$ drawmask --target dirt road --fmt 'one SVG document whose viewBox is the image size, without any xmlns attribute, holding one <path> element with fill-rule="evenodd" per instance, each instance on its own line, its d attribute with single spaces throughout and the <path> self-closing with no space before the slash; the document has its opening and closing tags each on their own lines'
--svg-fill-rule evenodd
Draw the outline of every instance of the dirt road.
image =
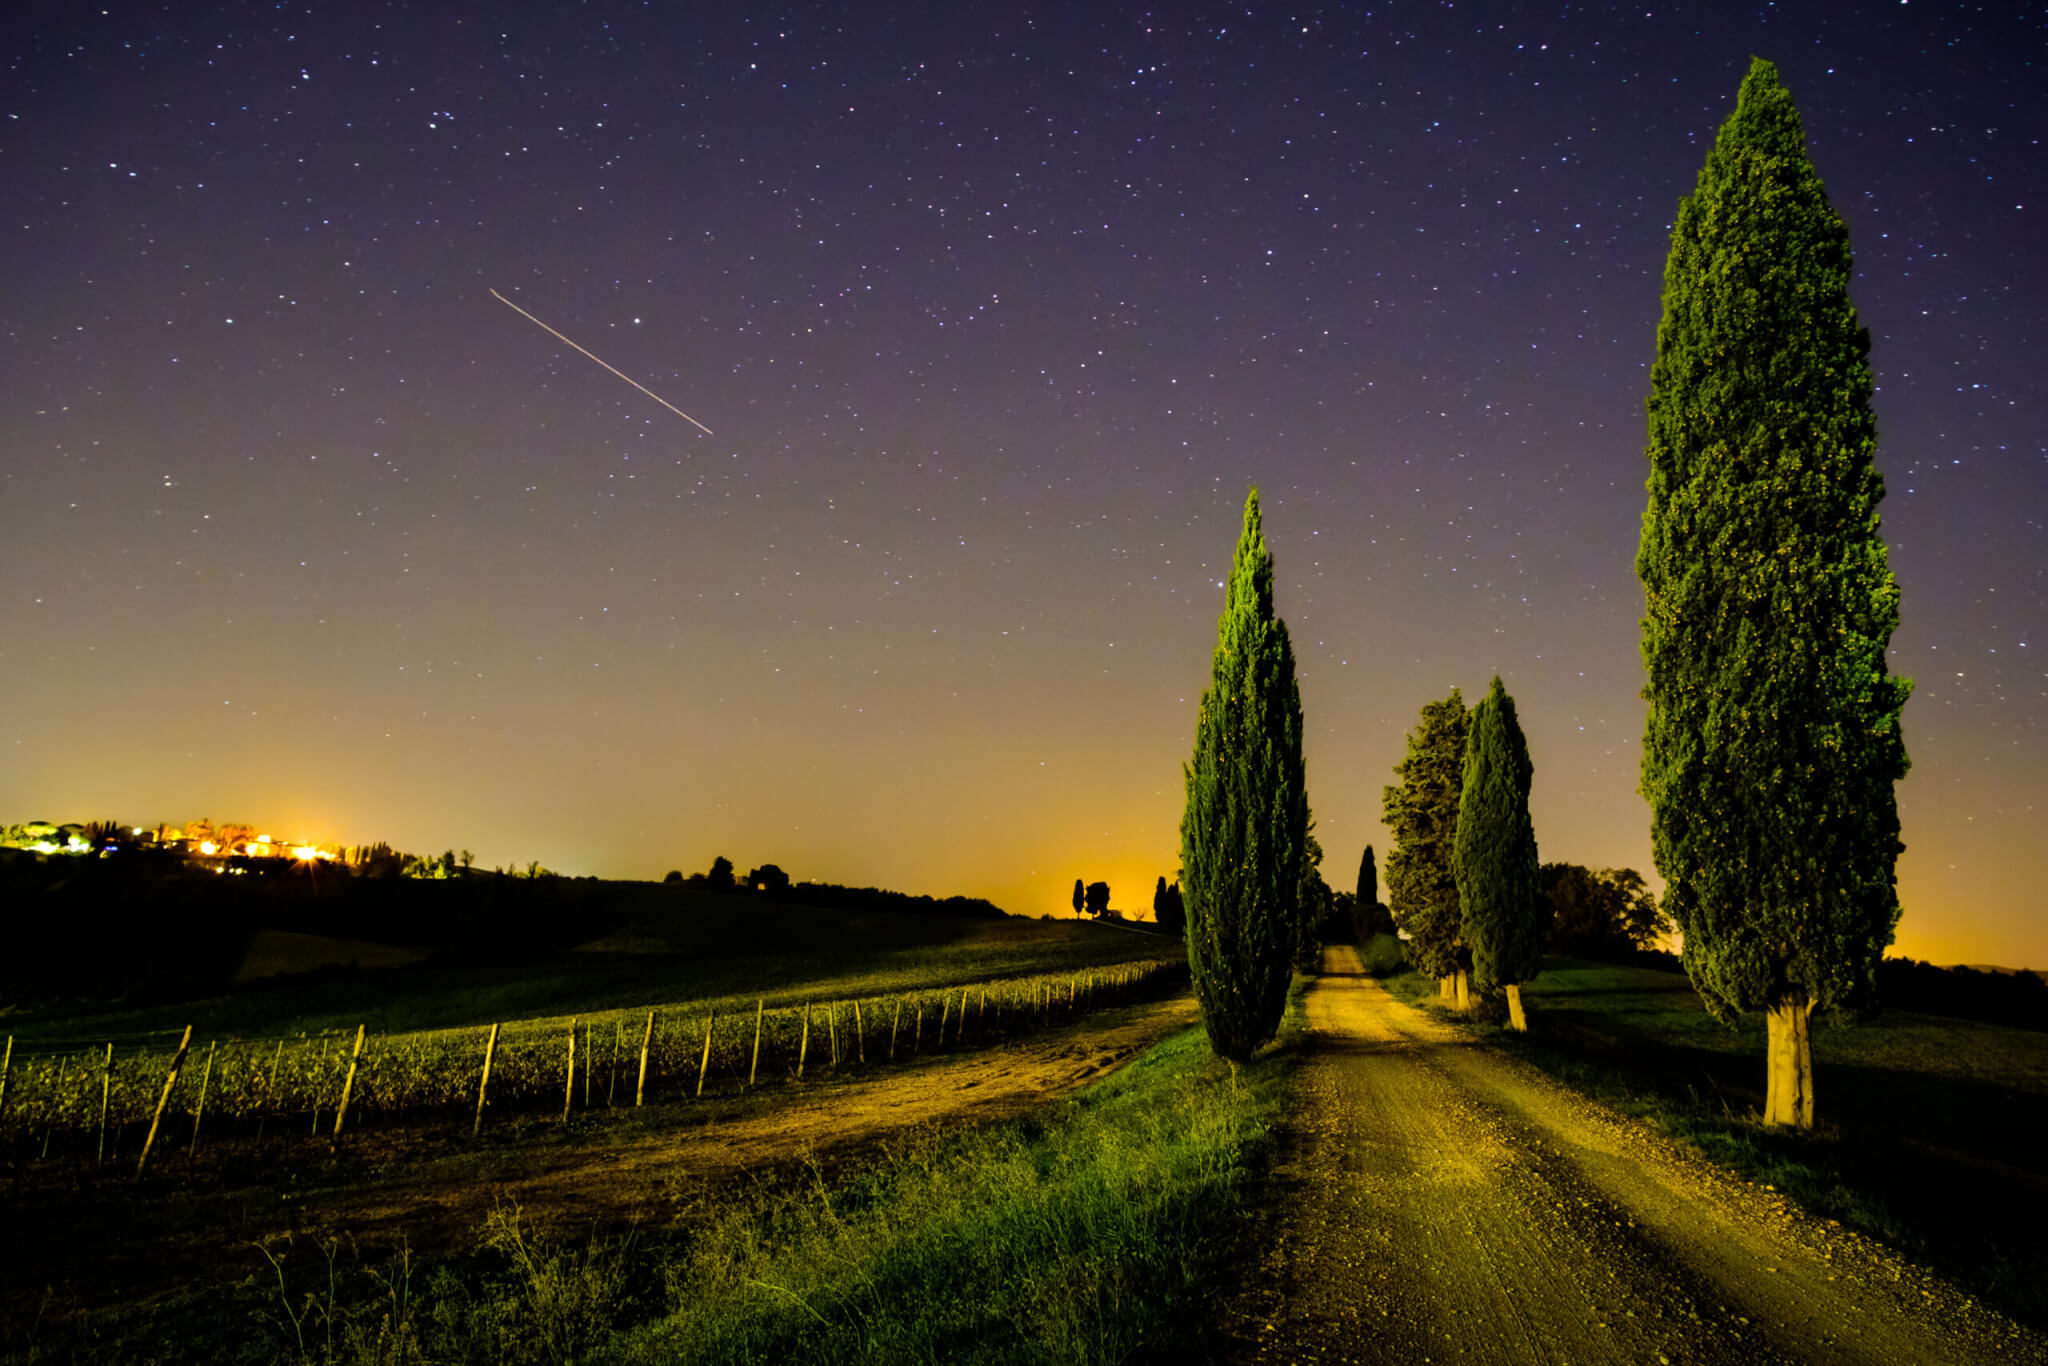
<svg viewBox="0 0 2048 1366">
<path fill-rule="evenodd" d="M 1265 1362 L 1914 1363 L 2048 1362 L 2048 1344 L 1858 1235 L 1794 1209 L 1783 1197 L 1732 1178 L 1658 1133 L 1589 1101 L 1402 1003 L 1359 972 L 1355 950 L 1335 948 L 1306 999 L 1312 1051 L 1303 1068 L 1306 1108 L 1281 1183 L 1288 1192 L 1264 1286 L 1240 1303 L 1235 1360 Z"/>
</svg>

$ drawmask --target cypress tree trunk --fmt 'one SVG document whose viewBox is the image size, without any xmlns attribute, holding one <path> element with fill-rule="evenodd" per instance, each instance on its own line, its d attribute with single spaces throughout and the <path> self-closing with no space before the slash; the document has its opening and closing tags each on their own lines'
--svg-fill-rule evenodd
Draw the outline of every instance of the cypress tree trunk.
<svg viewBox="0 0 2048 1366">
<path fill-rule="evenodd" d="M 1472 1009 L 1472 1000 L 1470 990 L 1470 975 L 1467 970 L 1461 969 L 1454 976 L 1455 1008 L 1462 1013 L 1470 1014 Z"/>
<path fill-rule="evenodd" d="M 1810 1129 L 1814 1125 L 1815 1111 L 1809 1025 L 1813 1003 L 1796 989 L 1767 1008 L 1767 1090 L 1764 1123 Z"/>
<path fill-rule="evenodd" d="M 1509 1023 L 1512 1030 L 1519 1032 L 1527 1032 L 1527 1020 L 1520 992 L 1520 984 L 1510 983 L 1504 987 L 1509 1011 Z"/>
</svg>

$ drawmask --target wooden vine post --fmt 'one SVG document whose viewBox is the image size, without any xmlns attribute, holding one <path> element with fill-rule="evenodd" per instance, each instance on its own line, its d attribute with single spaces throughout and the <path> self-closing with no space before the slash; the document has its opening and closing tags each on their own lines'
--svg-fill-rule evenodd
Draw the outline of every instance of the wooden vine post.
<svg viewBox="0 0 2048 1366">
<path fill-rule="evenodd" d="M 494 1021 L 489 1033 L 481 1073 L 472 1132 L 473 1138 L 479 1135 L 486 1102 L 487 1089 L 501 1026 Z"/>
<path fill-rule="evenodd" d="M 586 1025 L 584 1033 L 584 1105 L 587 1111 L 590 1107 L 591 1102 L 592 1068 L 592 1057 L 594 1050 L 590 1025 Z"/>
<path fill-rule="evenodd" d="M 98 1137 L 98 1146 L 95 1167 L 103 1165 L 105 1157 L 106 1137 L 106 1129 L 109 1106 L 114 1047 L 110 1040 L 106 1045 L 106 1051 L 102 1079 L 102 1102 L 99 1114 Z"/>
<path fill-rule="evenodd" d="M 857 1062 L 864 1065 L 865 1061 L 864 1050 L 864 1035 L 860 1001 L 856 998 L 853 1004 L 855 1049 Z"/>
<path fill-rule="evenodd" d="M 4 1120 L 5 1107 L 11 1073 L 11 1061 L 14 1039 L 11 1034 L 6 1037 L 4 1055 L 0 1055 L 0 1120 Z"/>
<path fill-rule="evenodd" d="M 188 1024 L 185 1028 L 178 1048 L 171 1062 L 137 1165 L 136 1180 L 141 1179 L 165 1107 L 171 1094 L 188 1050 L 193 1026 Z"/>
<path fill-rule="evenodd" d="M 897 1041 L 902 1010 L 902 1002 L 900 996 L 895 1000 L 890 1037 L 888 1058 L 893 1061 L 896 1055 Z"/>
<path fill-rule="evenodd" d="M 831 1063 L 834 1068 L 838 1066 L 840 1059 L 839 1044 L 837 1036 L 837 1006 L 835 1002 L 828 1006 L 828 1023 L 830 1042 Z"/>
<path fill-rule="evenodd" d="M 966 1027 L 968 988 L 962 987 L 957 1013 L 956 1035 L 955 1040 L 956 1046 L 963 1042 Z"/>
<path fill-rule="evenodd" d="M 573 1016 L 569 1028 L 564 1107 L 562 1118 L 565 1123 L 570 1117 L 574 1098 L 576 1059 L 577 1022 Z"/>
<path fill-rule="evenodd" d="M 807 1000 L 804 1006 L 799 1055 L 796 1074 L 798 1079 L 802 1079 L 807 1054 L 808 1038 L 810 1027 L 810 1004 Z"/>
<path fill-rule="evenodd" d="M 38 1160 L 46 1160 L 56 1124 L 57 1107 L 53 1106 L 50 1119 L 46 1126 L 45 1135 Z M 68 1068 L 69 1060 L 68 1056 L 60 1061 L 56 1090 L 61 1095 L 64 1089 L 64 1084 L 68 1077 Z"/>
<path fill-rule="evenodd" d="M 611 1054 L 610 1071 L 607 1094 L 607 1107 L 611 1108 L 615 1102 L 619 1058 L 622 1050 L 623 1028 L 623 1016 L 615 1021 L 614 1047 Z"/>
<path fill-rule="evenodd" d="M 210 1041 L 202 1078 L 202 1085 L 194 1115 L 192 1135 L 187 1157 L 195 1157 L 198 1144 L 205 1105 L 210 1085 L 210 1077 L 215 1055 L 215 1041 Z"/>
<path fill-rule="evenodd" d="M 311 1132 L 313 1136 L 317 1137 L 320 1125 L 319 1086 L 319 1073 L 323 1072 L 328 1042 L 323 1035 L 318 1065 L 315 1070 L 315 1079 L 313 1085 L 313 1110 Z"/>
<path fill-rule="evenodd" d="M 332 1138 L 337 1141 L 342 1131 L 352 1094 L 353 1083 L 355 1078 L 366 1035 L 366 1025 L 360 1022 L 353 1046 L 336 1115 Z"/>
<path fill-rule="evenodd" d="M 256 1136 L 260 1141 L 269 1110 L 274 1100 L 276 1079 L 280 1064 L 284 1040 L 280 1038 L 275 1049 L 272 1066 L 264 1080 L 260 1100 Z"/>
<path fill-rule="evenodd" d="M 635 1108 L 640 1108 L 643 1103 L 647 1076 L 649 1055 L 656 1011 L 650 1010 L 648 1016 L 639 1057 L 638 1076 L 635 1099 Z"/>
<path fill-rule="evenodd" d="M 715 1020 L 715 1008 L 708 1014 L 700 1065 L 700 1070 L 695 1093 L 696 1097 L 701 1098 L 707 1074 Z"/>
<path fill-rule="evenodd" d="M 754 1086 L 757 1075 L 763 1015 L 765 1008 L 765 998 L 757 998 L 757 1011 L 748 1081 L 749 1088 Z"/>
</svg>

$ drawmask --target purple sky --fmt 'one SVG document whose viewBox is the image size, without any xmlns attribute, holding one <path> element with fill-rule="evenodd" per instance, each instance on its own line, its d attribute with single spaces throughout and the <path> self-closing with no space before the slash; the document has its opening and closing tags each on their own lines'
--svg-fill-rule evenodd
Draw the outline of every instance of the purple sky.
<svg viewBox="0 0 2048 1366">
<path fill-rule="evenodd" d="M 1133 6 L 70 6 L 8 6 L 0 103 L 0 712 L 0 819 L 246 820 L 284 838 L 367 841 L 620 877 L 775 860 L 795 876 L 989 897 L 1015 912 L 1063 909 L 1074 877 L 1105 878 L 1132 910 L 1176 864 L 1181 779 L 1245 486 L 1258 482 L 1302 671 L 1311 795 L 1333 885 L 1348 886 L 1420 704 L 1502 673 L 1530 736 L 1543 857 L 1649 870 L 1633 557 L 1644 499 L 1643 410 L 1669 225 L 1754 53 L 1778 62 L 1858 257 L 1857 304 L 1873 338 L 1892 562 L 1905 594 L 1894 665 L 1920 682 L 1906 712 L 1901 949 L 1921 957 L 2048 966 L 2044 839 L 2044 545 L 2042 12 L 2015 6 Z M 492 299 L 493 288 L 713 429 L 709 437 Z"/>
</svg>

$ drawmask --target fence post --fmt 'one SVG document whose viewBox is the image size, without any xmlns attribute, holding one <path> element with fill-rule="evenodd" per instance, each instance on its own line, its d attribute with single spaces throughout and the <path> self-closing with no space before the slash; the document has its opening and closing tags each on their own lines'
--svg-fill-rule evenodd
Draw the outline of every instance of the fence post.
<svg viewBox="0 0 2048 1366">
<path fill-rule="evenodd" d="M 765 1005 L 765 998 L 758 998 L 756 1022 L 748 1081 L 749 1088 L 754 1087 L 758 1066 L 762 1021 Z"/>
<path fill-rule="evenodd" d="M 141 1179 L 164 1109 L 178 1076 L 189 1046 L 193 1026 L 188 1024 L 185 1028 L 179 1047 L 173 1058 L 138 1161 L 136 1180 Z"/>
<path fill-rule="evenodd" d="M 951 1016 L 951 999 L 949 994 L 942 994 L 942 1016 L 938 1026 L 937 1046 L 942 1050 L 945 1046 L 945 1038 L 946 1026 Z"/>
<path fill-rule="evenodd" d="M 208 1052 L 202 1078 L 202 1086 L 194 1116 L 194 1124 L 188 1157 L 195 1157 L 199 1139 L 205 1104 L 210 1084 L 210 1076 L 215 1054 L 215 1041 L 210 1040 Z"/>
<path fill-rule="evenodd" d="M 610 1074 L 607 1095 L 607 1107 L 611 1108 L 615 1105 L 616 1084 L 619 1058 L 622 1047 L 623 1029 L 623 1016 L 615 1021 L 614 1048 L 611 1057 Z"/>
<path fill-rule="evenodd" d="M 366 1033 L 366 1025 L 360 1022 L 354 1043 L 337 1112 L 332 1138 L 338 1140 L 342 1130 L 352 1093 L 353 1084 Z"/>
<path fill-rule="evenodd" d="M 592 1079 L 592 1065 L 594 1050 L 591 1025 L 586 1025 L 584 1032 L 584 1100 L 586 1110 L 590 1108 Z"/>
<path fill-rule="evenodd" d="M 700 1060 L 700 1070 L 695 1093 L 696 1098 L 701 1098 L 707 1073 L 716 1013 L 714 1007 L 708 1015 L 702 1053 Z"/>
<path fill-rule="evenodd" d="M 921 1053 L 921 1041 L 922 1019 L 924 1012 L 924 1003 L 920 997 L 916 1006 L 914 1025 L 913 1046 L 913 1057 Z"/>
<path fill-rule="evenodd" d="M 855 1047 L 857 1063 L 864 1065 L 865 1061 L 864 1050 L 864 1030 L 859 999 L 855 998 L 853 1005 L 855 1028 Z"/>
<path fill-rule="evenodd" d="M 472 1131 L 473 1138 L 479 1135 L 485 1106 L 487 1089 L 501 1025 L 494 1021 L 488 1036 L 480 1079 Z"/>
<path fill-rule="evenodd" d="M 643 1104 L 648 1065 L 648 1059 L 655 1019 L 655 1011 L 650 1009 L 639 1057 L 638 1079 L 636 1087 L 635 1108 L 639 1108 Z"/>
<path fill-rule="evenodd" d="M 576 1060 L 576 1043 L 577 1021 L 572 1017 L 569 1028 L 564 1108 L 562 1118 L 565 1123 L 570 1117 L 573 1104 Z"/>
<path fill-rule="evenodd" d="M 109 1106 L 114 1045 L 110 1040 L 106 1045 L 106 1053 L 102 1081 L 102 1104 L 100 1108 L 96 1167 L 103 1165 L 105 1156 L 106 1136 L 106 1124 Z"/>
<path fill-rule="evenodd" d="M 896 1055 L 897 1043 L 902 1007 L 902 1001 L 899 995 L 894 1004 L 888 1058 L 893 1061 Z"/>
<path fill-rule="evenodd" d="M 56 1113 L 57 1107 L 53 1106 L 51 1116 L 46 1128 L 45 1136 L 38 1161 L 47 1160 L 49 1148 L 56 1122 Z M 57 1085 L 57 1090 L 61 1097 L 65 1081 L 68 1077 L 68 1055 L 60 1061 Z"/>
<path fill-rule="evenodd" d="M 277 1043 L 272 1066 L 264 1080 L 256 1137 L 260 1141 L 268 1111 L 274 1102 L 276 1076 L 280 1064 L 284 1041 L 281 1037 Z"/>
<path fill-rule="evenodd" d="M 312 1136 L 317 1137 L 319 1126 L 319 1086 L 318 1073 L 323 1072 L 328 1042 L 323 1034 L 319 1061 L 313 1086 L 313 1109 L 311 1130 Z"/>
<path fill-rule="evenodd" d="M 803 1008 L 803 1017 L 799 1056 L 797 1070 L 797 1079 L 802 1079 L 807 1054 L 808 1038 L 810 1023 L 810 1003 L 806 1001 Z"/>
<path fill-rule="evenodd" d="M 829 1003 L 828 1008 L 828 1022 L 830 1042 L 831 1063 L 835 1070 L 839 1063 L 840 1055 L 836 1026 L 837 1016 L 837 1003 Z"/>
</svg>

